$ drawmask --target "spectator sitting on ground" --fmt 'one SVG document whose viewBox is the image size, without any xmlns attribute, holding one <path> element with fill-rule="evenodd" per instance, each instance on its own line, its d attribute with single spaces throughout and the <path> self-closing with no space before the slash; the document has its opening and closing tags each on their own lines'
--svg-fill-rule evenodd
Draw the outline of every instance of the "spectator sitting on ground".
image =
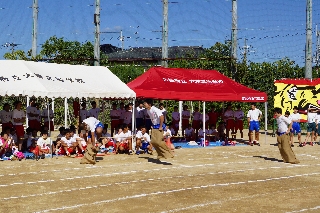
<svg viewBox="0 0 320 213">
<path fill-rule="evenodd" d="M 188 128 L 185 129 L 185 138 L 188 142 L 189 141 L 195 140 L 195 135 L 194 128 L 193 130 L 191 123 L 190 125 L 189 123 Z"/>
<path fill-rule="evenodd" d="M 136 154 L 139 155 L 140 153 L 140 149 L 142 148 L 144 150 L 148 150 L 149 153 L 152 153 L 152 148 L 153 148 L 150 142 L 151 140 L 149 134 L 145 131 L 147 131 L 145 126 L 143 126 L 139 129 L 141 130 L 137 132 L 136 137 Z"/>
<path fill-rule="evenodd" d="M 128 127 L 128 125 L 124 124 L 123 125 L 121 133 L 119 128 L 119 134 L 116 137 L 116 154 L 119 153 L 123 153 L 128 150 L 129 154 L 133 154 L 132 147 L 132 136 L 131 132 Z"/>
</svg>

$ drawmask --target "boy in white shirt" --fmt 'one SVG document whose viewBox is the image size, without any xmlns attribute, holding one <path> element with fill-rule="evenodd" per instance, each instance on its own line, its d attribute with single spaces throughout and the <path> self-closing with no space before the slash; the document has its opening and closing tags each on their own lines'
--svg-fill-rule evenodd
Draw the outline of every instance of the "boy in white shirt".
<svg viewBox="0 0 320 213">
<path fill-rule="evenodd" d="M 282 114 L 282 109 L 280 108 L 275 108 L 274 111 L 274 116 L 276 117 L 278 128 L 277 133 L 277 137 L 278 147 L 284 163 L 289 163 L 294 164 L 301 163 L 296 159 L 295 154 L 294 154 L 290 145 L 290 138 L 289 134 L 292 127 L 292 121 L 284 116 Z M 289 124 L 289 129 L 288 127 Z"/>
<path fill-rule="evenodd" d="M 301 117 L 299 113 L 298 112 L 298 108 L 296 105 L 293 109 L 294 111 L 289 117 L 289 119 L 293 122 L 291 131 L 290 136 L 290 143 L 293 144 L 293 138 L 294 134 L 298 134 L 299 146 L 299 147 L 303 147 L 303 145 L 301 141 L 301 134 L 300 121 Z"/>
<path fill-rule="evenodd" d="M 98 119 L 100 111 L 100 110 L 101 109 L 96 107 L 96 102 L 94 101 L 91 102 L 92 107 L 89 111 L 89 115 L 90 117 L 94 117 L 94 118 Z"/>
<path fill-rule="evenodd" d="M 42 132 L 42 136 L 37 140 L 37 150 L 39 157 L 40 155 L 43 160 L 45 158 L 45 154 L 48 154 L 50 151 L 50 138 L 48 138 L 48 132 Z"/>
<path fill-rule="evenodd" d="M 153 148 L 150 142 L 151 140 L 149 134 L 145 132 L 147 131 L 145 127 L 143 125 L 140 130 L 140 131 L 137 132 L 136 137 L 136 154 L 139 155 L 140 153 L 140 148 L 143 148 L 141 149 L 149 152 L 149 154 L 152 154 L 152 148 Z"/>
<path fill-rule="evenodd" d="M 127 150 L 130 155 L 133 154 L 132 145 L 132 134 L 128 127 L 128 125 L 124 124 L 123 123 L 122 130 L 123 131 L 119 131 L 119 133 L 115 136 L 116 142 L 116 154 L 120 153 L 124 153 Z"/>
<path fill-rule="evenodd" d="M 235 122 L 235 133 L 236 135 L 238 130 L 240 131 L 241 139 L 242 141 L 243 139 L 243 123 L 244 113 L 241 109 L 241 106 L 239 105 L 238 104 L 236 112 L 235 110 L 234 112 Z"/>
<path fill-rule="evenodd" d="M 180 113 L 178 111 L 178 107 L 176 106 L 174 106 L 174 112 L 172 112 L 172 123 L 175 133 L 178 132 L 180 119 Z M 175 135 L 174 133 L 171 134 Z"/>
<path fill-rule="evenodd" d="M 231 107 L 231 104 L 229 104 L 227 105 L 227 109 L 224 113 L 224 116 L 223 116 L 226 123 L 226 134 L 228 138 L 230 129 L 233 134 L 235 125 L 234 116 L 234 112 Z"/>
<path fill-rule="evenodd" d="M 249 110 L 247 114 L 247 118 L 249 126 L 249 145 L 258 144 L 256 145 L 260 146 L 259 139 L 260 124 L 260 120 L 262 116 L 262 112 L 258 109 L 257 110 L 256 105 L 257 104 L 253 103 L 251 105 L 251 110 Z M 255 131 L 255 139 L 253 142 L 253 131 Z"/>
<path fill-rule="evenodd" d="M 15 109 L 13 111 L 13 117 L 12 115 L 13 120 L 13 124 L 16 131 L 16 134 L 18 138 L 18 148 L 20 152 L 22 148 L 22 144 L 24 137 L 24 128 L 23 123 L 25 122 L 25 118 L 26 118 L 25 114 L 21 109 L 21 105 L 22 105 L 21 101 L 16 101 L 14 105 L 15 105 Z"/>
<path fill-rule="evenodd" d="M 13 113 L 14 112 L 10 111 L 10 105 L 7 103 L 6 102 L 3 106 L 3 110 L 0 111 L 0 118 L 2 126 L 2 129 L 4 129 L 8 127 L 11 128 L 13 127 L 12 120 L 12 115 Z"/>
<path fill-rule="evenodd" d="M 319 109 L 314 108 L 310 108 L 308 109 L 307 120 L 307 133 L 304 144 L 303 143 L 304 147 L 306 145 L 311 133 L 310 145 L 313 146 L 314 144 L 315 135 L 316 129 L 316 122 L 317 110 Z"/>
</svg>

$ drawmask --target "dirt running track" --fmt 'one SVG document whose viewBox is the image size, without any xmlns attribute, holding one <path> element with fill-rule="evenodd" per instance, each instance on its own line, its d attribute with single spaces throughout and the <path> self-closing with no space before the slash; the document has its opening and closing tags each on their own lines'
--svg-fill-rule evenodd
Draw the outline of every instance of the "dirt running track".
<svg viewBox="0 0 320 213">
<path fill-rule="evenodd" d="M 181 149 L 175 151 L 175 158 L 167 162 L 160 163 L 155 160 L 156 156 L 144 155 L 137 156 L 119 155 L 104 156 L 95 166 L 79 164 L 80 159 L 60 157 L 56 159 L 48 159 L 37 161 L 29 160 L 10 162 L 11 161 L 0 162 L 0 191 L 0 212 L 164 212 L 279 212 L 320 212 L 320 145 L 293 148 L 301 164 L 295 165 L 282 163 L 278 149 L 274 144 L 275 138 L 268 137 L 267 145 L 263 142 L 261 147 L 255 146 L 201 148 L 203 149 Z"/>
</svg>

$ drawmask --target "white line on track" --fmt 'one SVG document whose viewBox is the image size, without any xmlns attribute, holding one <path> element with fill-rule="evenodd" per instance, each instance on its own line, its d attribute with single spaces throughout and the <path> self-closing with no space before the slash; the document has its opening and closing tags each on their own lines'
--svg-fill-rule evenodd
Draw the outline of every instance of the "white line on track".
<svg viewBox="0 0 320 213">
<path fill-rule="evenodd" d="M 163 194 L 168 194 L 182 191 L 189 190 L 190 189 L 184 188 L 179 188 L 181 189 L 176 189 L 165 191 L 161 191 L 150 193 L 139 194 L 112 199 L 99 201 L 89 203 L 85 203 L 69 206 L 64 206 L 56 208 L 48 209 L 40 211 L 38 212 L 40 213 L 44 212 L 57 211 L 64 210 L 73 209 L 85 206 L 96 205 L 121 201 L 125 200 L 138 198 Z M 232 183 L 226 183 L 222 184 L 214 184 L 206 185 L 205 187 L 212 187 L 227 186 L 232 185 Z M 258 181 L 256 180 L 249 180 L 251 181 L 243 182 L 233 182 L 233 184 L 243 184 L 255 183 Z M 194 186 L 189 188 L 191 188 L 191 190 L 195 189 L 199 189 L 203 188 L 205 186 Z M 320 173 L 312 173 L 308 174 L 304 174 L 304 176 L 309 176 L 320 175 Z M 269 181 L 278 180 L 281 178 L 268 178 L 270 179 L 265 179 L 265 181 Z"/>
</svg>

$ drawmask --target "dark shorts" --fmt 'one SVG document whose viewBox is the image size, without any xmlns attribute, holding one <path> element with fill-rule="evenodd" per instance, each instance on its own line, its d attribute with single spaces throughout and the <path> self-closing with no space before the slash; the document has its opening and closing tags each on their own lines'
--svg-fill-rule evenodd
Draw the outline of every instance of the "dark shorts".
<svg viewBox="0 0 320 213">
<path fill-rule="evenodd" d="M 315 132 L 316 130 L 316 124 L 314 123 L 308 123 L 307 126 L 307 132 Z"/>
</svg>

